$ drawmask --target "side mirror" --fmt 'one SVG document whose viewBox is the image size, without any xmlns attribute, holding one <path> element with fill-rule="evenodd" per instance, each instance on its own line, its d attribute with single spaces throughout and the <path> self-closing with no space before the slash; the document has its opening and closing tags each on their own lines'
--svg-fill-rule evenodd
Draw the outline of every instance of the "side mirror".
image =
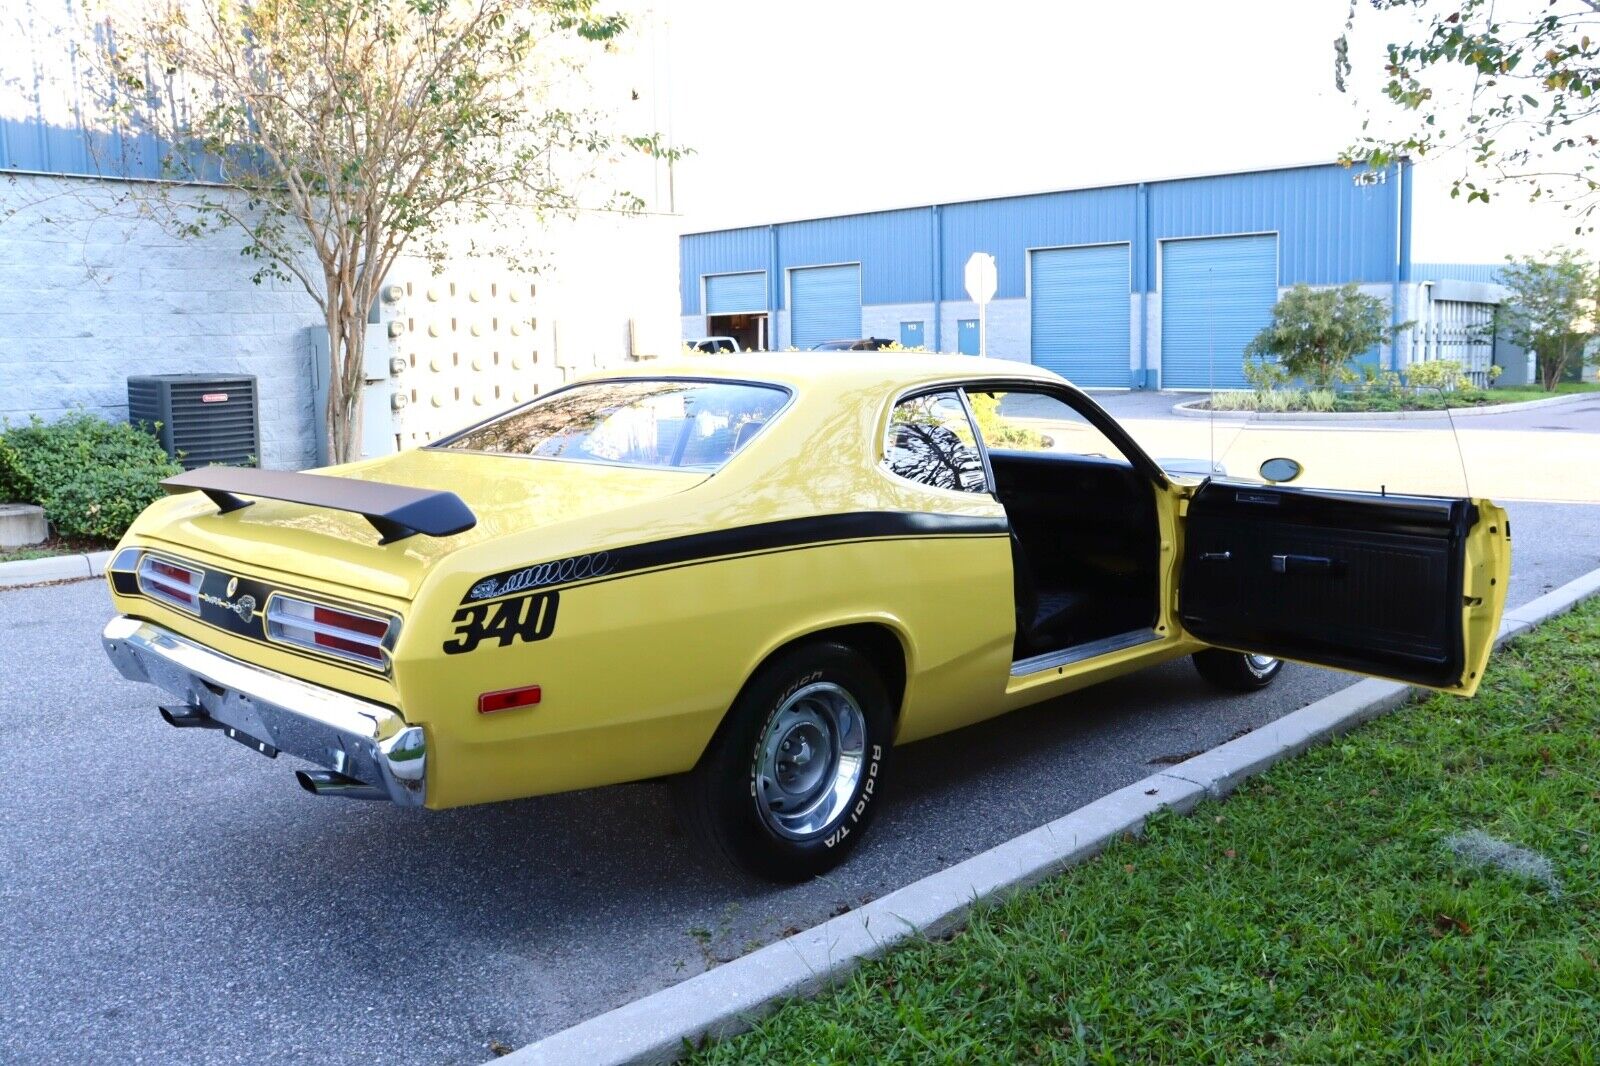
<svg viewBox="0 0 1600 1066">
<path fill-rule="evenodd" d="M 1300 476 L 1304 469 L 1297 461 L 1287 458 L 1279 457 L 1266 460 L 1260 465 L 1260 475 L 1265 481 L 1275 484 L 1291 482 Z"/>
</svg>

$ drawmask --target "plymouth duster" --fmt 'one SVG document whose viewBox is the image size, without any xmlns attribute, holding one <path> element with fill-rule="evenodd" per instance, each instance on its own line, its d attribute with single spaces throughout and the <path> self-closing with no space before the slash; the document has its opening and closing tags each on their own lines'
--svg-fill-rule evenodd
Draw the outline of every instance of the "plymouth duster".
<svg viewBox="0 0 1600 1066">
<path fill-rule="evenodd" d="M 160 714 L 174 727 L 215 730 L 262 755 L 305 759 L 298 782 L 310 792 L 442 809 L 652 778 L 676 778 L 685 817 L 707 850 L 771 880 L 802 880 L 837 865 L 859 841 L 895 778 L 891 749 L 1162 661 L 1189 655 L 1206 682 L 1245 692 L 1271 683 L 1285 658 L 1470 695 L 1483 674 L 1504 601 L 1511 551 L 1506 513 L 1488 501 L 1291 487 L 1297 463 L 1275 459 L 1249 481 L 1155 461 L 1089 397 L 1049 371 L 1011 362 L 913 353 L 712 354 L 578 381 L 421 448 L 312 473 L 205 467 L 177 476 L 127 533 L 106 572 L 115 609 L 103 642 L 120 673 L 164 691 Z"/>
</svg>

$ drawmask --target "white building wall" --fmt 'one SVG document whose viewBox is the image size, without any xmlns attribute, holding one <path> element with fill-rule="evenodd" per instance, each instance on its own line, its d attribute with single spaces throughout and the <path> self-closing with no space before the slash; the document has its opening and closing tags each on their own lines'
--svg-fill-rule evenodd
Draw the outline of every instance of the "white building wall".
<svg viewBox="0 0 1600 1066">
<path fill-rule="evenodd" d="M 252 261 L 240 257 L 241 236 L 221 231 L 197 240 L 175 236 L 128 199 L 126 184 L 17 174 L 0 185 L 0 418 L 15 422 L 35 415 L 49 419 L 80 408 L 112 419 L 127 418 L 126 378 L 133 374 L 198 372 L 255 375 L 258 379 L 263 464 L 280 467 L 306 466 L 315 454 L 311 431 L 310 332 L 321 324 L 320 313 L 297 282 L 251 283 Z"/>
<path fill-rule="evenodd" d="M 676 294 L 677 244 L 674 229 L 660 216 L 588 215 L 539 228 L 531 218 L 519 223 L 542 254 L 537 273 L 515 271 L 493 259 L 460 256 L 436 274 L 426 261 L 399 262 L 388 280 L 401 288 L 398 300 L 384 300 L 379 309 L 398 345 L 400 370 L 387 385 L 404 398 L 393 419 L 400 447 L 423 444 L 597 370 L 677 353 L 682 347 Z"/>
<path fill-rule="evenodd" d="M 150 192 L 148 184 L 15 174 L 0 189 L 0 418 L 16 422 L 34 415 L 50 419 L 81 408 L 114 420 L 127 417 L 126 377 L 146 373 L 249 373 L 258 377 L 263 466 L 296 469 L 314 464 L 320 419 L 316 414 L 311 366 L 314 339 L 323 328 L 320 311 L 298 282 L 251 282 L 254 262 L 239 255 L 244 238 L 232 229 L 188 239 L 171 233 L 128 194 Z M 397 425 L 406 444 L 464 425 L 590 369 L 677 351 L 676 236 L 664 218 L 604 215 L 527 231 L 529 245 L 545 249 L 544 269 L 529 278 L 488 260 L 455 260 L 436 278 L 423 262 L 399 263 L 390 278 L 405 295 L 380 307 L 406 369 L 385 385 L 405 394 Z M 518 285 L 532 287 L 519 305 L 508 298 Z"/>
</svg>

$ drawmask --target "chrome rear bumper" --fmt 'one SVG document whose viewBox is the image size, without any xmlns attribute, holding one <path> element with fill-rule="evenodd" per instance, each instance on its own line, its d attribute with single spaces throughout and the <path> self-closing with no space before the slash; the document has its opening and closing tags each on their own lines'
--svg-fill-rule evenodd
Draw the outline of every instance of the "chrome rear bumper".
<svg viewBox="0 0 1600 1066">
<path fill-rule="evenodd" d="M 107 623 L 102 641 L 114 666 L 128 679 L 154 684 L 224 725 L 281 750 L 381 790 L 394 802 L 409 806 L 422 806 L 426 797 L 425 740 L 421 726 L 408 726 L 396 711 L 249 664 L 204 647 L 156 625 L 120 615 Z"/>
</svg>

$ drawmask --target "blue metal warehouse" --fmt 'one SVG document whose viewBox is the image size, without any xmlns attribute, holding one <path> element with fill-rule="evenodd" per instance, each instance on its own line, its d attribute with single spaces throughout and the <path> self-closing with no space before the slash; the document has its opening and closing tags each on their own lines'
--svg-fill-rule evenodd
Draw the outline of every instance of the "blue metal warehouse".
<svg viewBox="0 0 1600 1066">
<path fill-rule="evenodd" d="M 998 264 L 999 288 L 987 311 L 987 355 L 1040 363 L 1087 387 L 1242 388 L 1241 350 L 1267 320 L 1279 292 L 1297 283 L 1325 286 L 1354 282 L 1388 302 L 1397 321 L 1420 318 L 1415 302 L 1432 298 L 1411 279 L 1411 164 L 1404 162 L 1382 169 L 1324 164 L 1015 196 L 688 234 L 681 239 L 681 294 L 685 337 L 734 334 L 746 347 L 801 348 L 839 338 L 883 337 L 940 351 L 977 352 L 977 310 L 964 291 L 963 268 L 973 252 L 990 252 Z M 1397 369 L 1414 356 L 1409 338 L 1372 356 Z"/>
</svg>

